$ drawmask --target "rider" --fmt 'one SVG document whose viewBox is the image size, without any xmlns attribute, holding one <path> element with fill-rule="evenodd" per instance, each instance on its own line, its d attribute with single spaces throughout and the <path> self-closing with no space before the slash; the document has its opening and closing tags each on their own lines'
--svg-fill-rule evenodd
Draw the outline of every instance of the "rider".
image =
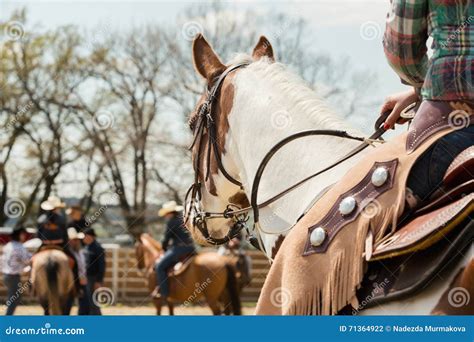
<svg viewBox="0 0 474 342">
<path fill-rule="evenodd" d="M 38 238 L 40 238 L 42 242 L 42 246 L 57 246 L 62 248 L 66 250 L 65 246 L 67 246 L 68 241 L 68 237 L 67 232 L 62 226 L 63 218 L 55 212 L 51 211 L 43 214 L 38 220 Z"/>
<path fill-rule="evenodd" d="M 391 11 L 387 17 L 387 23 L 384 39 L 384 50 L 389 63 L 396 73 L 400 76 L 402 83 L 410 86 L 410 90 L 387 97 L 381 109 L 381 113 L 391 111 L 385 122 L 385 129 L 393 128 L 400 118 L 402 110 L 411 103 L 419 101 L 421 104 L 411 126 L 428 126 L 434 124 L 439 120 L 448 120 L 454 104 L 466 110 L 460 119 L 462 127 L 438 140 L 431 148 L 426 151 L 413 167 L 407 185 L 415 200 L 409 207 L 416 207 L 424 200 L 430 197 L 440 184 L 449 165 L 458 154 L 474 144 L 474 129 L 472 116 L 474 108 L 474 30 L 469 25 L 474 19 L 474 6 L 470 5 L 470 0 L 448 2 L 437 0 L 392 0 Z M 426 43 L 429 35 L 433 38 L 433 56 L 428 60 Z M 441 116 L 434 114 L 442 112 Z"/>
<path fill-rule="evenodd" d="M 50 248 L 54 248 L 62 250 L 67 256 L 73 260 L 73 264 L 72 268 L 76 289 L 78 291 L 80 291 L 79 271 L 76 258 L 68 247 L 69 238 L 68 237 L 67 231 L 64 227 L 64 218 L 54 210 L 43 213 L 38 220 L 38 229 L 37 236 L 43 242 L 38 251 Z"/>
<path fill-rule="evenodd" d="M 54 213 L 58 216 L 57 221 L 59 228 L 63 231 L 66 238 L 67 238 L 66 225 L 66 218 L 63 213 L 63 209 L 65 208 L 65 204 L 59 197 L 55 196 L 49 196 L 47 200 L 43 201 L 40 206 L 41 210 L 41 214 L 38 218 L 38 223 L 41 224 L 44 222 L 50 213 Z"/>
<path fill-rule="evenodd" d="M 170 268 L 180 261 L 183 256 L 191 254 L 195 252 L 195 248 L 192 238 L 184 225 L 182 214 L 183 207 L 178 205 L 175 201 L 170 201 L 163 205 L 158 214 L 160 217 L 164 217 L 167 222 L 165 234 L 164 238 L 162 242 L 162 247 L 165 252 L 162 258 L 156 263 L 157 283 L 158 285 L 153 292 L 154 297 L 161 297 L 164 301 L 169 296 L 169 285 L 167 277 L 167 273 Z"/>
</svg>

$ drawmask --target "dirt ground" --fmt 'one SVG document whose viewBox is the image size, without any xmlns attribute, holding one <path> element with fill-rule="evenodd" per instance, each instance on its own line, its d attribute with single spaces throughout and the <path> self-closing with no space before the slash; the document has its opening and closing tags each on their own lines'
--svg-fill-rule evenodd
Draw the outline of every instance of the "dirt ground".
<svg viewBox="0 0 474 342">
<path fill-rule="evenodd" d="M 155 308 L 150 305 L 148 306 L 129 306 L 118 304 L 113 306 L 103 307 L 102 310 L 103 315 L 155 315 Z M 181 306 L 175 306 L 175 315 L 211 315 L 212 313 L 209 307 L 203 306 L 193 306 L 189 307 Z M 42 315 L 43 311 L 41 307 L 36 305 L 23 305 L 18 307 L 15 312 L 15 315 Z M 244 304 L 242 310 L 243 315 L 254 315 L 255 304 Z M 168 309 L 164 308 L 162 311 L 162 315 L 168 315 Z M 72 315 L 77 315 L 77 307 L 74 307 L 72 311 Z"/>
</svg>

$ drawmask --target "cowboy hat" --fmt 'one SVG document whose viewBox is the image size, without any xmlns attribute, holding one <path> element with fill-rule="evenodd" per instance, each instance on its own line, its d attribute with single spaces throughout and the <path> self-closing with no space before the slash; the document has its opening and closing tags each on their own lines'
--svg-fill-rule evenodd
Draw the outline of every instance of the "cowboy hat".
<svg viewBox="0 0 474 342">
<path fill-rule="evenodd" d="M 65 203 L 61 201 L 61 200 L 59 197 L 55 196 L 49 196 L 47 200 L 41 203 L 41 209 L 49 211 L 58 208 L 63 208 L 65 207 Z"/>
<path fill-rule="evenodd" d="M 70 240 L 79 239 L 83 239 L 84 237 L 84 233 L 80 232 L 76 232 L 78 231 L 73 227 L 71 227 L 67 229 L 68 239 Z"/>
<path fill-rule="evenodd" d="M 182 211 L 183 210 L 183 206 L 177 205 L 176 201 L 170 201 L 165 203 L 164 203 L 158 213 L 159 216 L 162 217 L 170 213 Z"/>
</svg>

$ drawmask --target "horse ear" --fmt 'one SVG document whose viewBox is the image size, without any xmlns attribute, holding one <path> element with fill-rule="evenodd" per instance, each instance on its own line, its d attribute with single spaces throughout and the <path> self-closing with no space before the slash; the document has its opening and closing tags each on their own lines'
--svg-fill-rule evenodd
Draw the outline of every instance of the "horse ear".
<svg viewBox="0 0 474 342">
<path fill-rule="evenodd" d="M 266 37 L 265 36 L 261 36 L 258 42 L 253 51 L 252 55 L 253 59 L 258 60 L 264 56 L 268 58 L 272 61 L 274 61 L 274 56 L 273 49 L 270 43 Z"/>
<path fill-rule="evenodd" d="M 203 36 L 202 34 L 198 34 L 195 38 L 193 42 L 192 50 L 193 54 L 193 61 L 195 68 L 202 77 L 206 78 L 209 84 L 212 84 L 216 76 L 220 74 L 226 69 L 225 65 L 221 62 L 219 58 L 210 45 Z"/>
</svg>

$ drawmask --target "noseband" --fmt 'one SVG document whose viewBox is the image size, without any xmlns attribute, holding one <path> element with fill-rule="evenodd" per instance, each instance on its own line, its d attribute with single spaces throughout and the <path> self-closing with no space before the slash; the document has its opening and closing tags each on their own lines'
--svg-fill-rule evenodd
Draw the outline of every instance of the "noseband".
<svg viewBox="0 0 474 342">
<path fill-rule="evenodd" d="M 311 179 L 333 168 L 362 151 L 374 142 L 382 142 L 378 140 L 384 133 L 383 123 L 390 113 L 390 111 L 383 113 L 375 123 L 375 131 L 369 138 L 353 136 L 344 131 L 316 129 L 298 132 L 285 138 L 272 147 L 262 160 L 253 181 L 250 206 L 241 208 L 232 203 L 228 204 L 223 212 L 207 212 L 201 206 L 202 195 L 201 193 L 202 183 L 200 179 L 200 171 L 203 171 L 204 181 L 207 181 L 210 175 L 210 161 L 212 149 L 218 168 L 227 180 L 243 189 L 242 183 L 229 174 L 222 163 L 217 142 L 216 121 L 214 107 L 217 102 L 221 87 L 228 74 L 238 69 L 246 66 L 250 63 L 241 63 L 229 67 L 218 77 L 215 83 L 207 92 L 207 98 L 199 108 L 193 134 L 193 141 L 189 148 L 191 150 L 198 145 L 197 156 L 194 160 L 194 182 L 186 192 L 185 201 L 185 219 L 187 223 L 193 213 L 193 226 L 197 228 L 209 244 L 218 245 L 226 243 L 239 234 L 246 226 L 249 216 L 249 212 L 253 211 L 254 227 L 260 227 L 258 223 L 260 209 L 269 205 L 286 195 Z M 258 188 L 265 169 L 270 160 L 282 147 L 295 140 L 310 136 L 332 136 L 362 142 L 358 146 L 332 164 L 318 171 L 289 187 L 262 203 L 258 205 Z M 231 219 L 233 223 L 227 234 L 221 238 L 212 237 L 207 226 L 208 219 Z M 203 151 L 204 135 L 207 131 L 207 149 L 205 170 L 200 170 L 200 157 Z"/>
</svg>

